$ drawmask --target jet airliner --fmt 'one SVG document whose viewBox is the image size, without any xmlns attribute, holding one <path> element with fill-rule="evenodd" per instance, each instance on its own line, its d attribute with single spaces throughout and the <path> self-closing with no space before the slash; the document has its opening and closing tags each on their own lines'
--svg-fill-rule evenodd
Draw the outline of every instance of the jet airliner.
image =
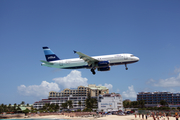
<svg viewBox="0 0 180 120">
<path fill-rule="evenodd" d="M 126 70 L 128 70 L 127 65 L 127 64 L 134 63 L 139 61 L 139 58 L 135 56 L 132 54 L 115 54 L 109 55 L 97 56 L 91 57 L 80 52 L 76 51 L 73 52 L 79 55 L 79 58 L 67 59 L 63 59 L 63 60 L 56 56 L 56 54 L 48 47 L 43 47 L 44 53 L 47 61 L 41 60 L 42 64 L 40 65 L 44 66 L 56 68 L 65 69 L 79 69 L 83 68 L 90 69 L 93 75 L 97 74 L 95 72 L 96 68 L 99 71 L 109 71 L 111 66 L 118 65 L 125 65 Z"/>
</svg>

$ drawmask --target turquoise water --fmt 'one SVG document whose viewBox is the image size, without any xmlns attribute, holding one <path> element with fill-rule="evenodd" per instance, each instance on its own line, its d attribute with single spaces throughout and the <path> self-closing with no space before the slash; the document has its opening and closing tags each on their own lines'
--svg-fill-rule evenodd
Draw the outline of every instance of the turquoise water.
<svg viewBox="0 0 180 120">
<path fill-rule="evenodd" d="M 13 120 L 71 120 L 69 119 L 10 119 Z M 9 120 L 7 119 L 0 119 L 1 120 Z"/>
</svg>

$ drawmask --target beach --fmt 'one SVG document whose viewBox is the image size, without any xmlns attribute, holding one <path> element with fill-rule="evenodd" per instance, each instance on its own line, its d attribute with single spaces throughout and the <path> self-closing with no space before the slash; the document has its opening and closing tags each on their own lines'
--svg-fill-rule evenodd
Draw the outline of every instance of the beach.
<svg viewBox="0 0 180 120">
<path fill-rule="evenodd" d="M 146 120 L 145 118 L 143 119 L 142 119 L 142 115 L 139 119 L 139 117 L 138 115 L 136 119 L 134 115 L 133 115 L 117 116 L 119 115 L 107 115 L 103 117 L 96 118 L 92 117 L 71 117 L 63 115 L 49 115 L 47 116 L 39 116 L 29 117 L 25 119 L 66 119 L 77 120 Z M 161 117 L 159 120 L 168 120 L 167 117 Z M 169 117 L 169 120 L 174 120 L 177 118 L 173 117 Z M 147 120 L 151 120 L 153 120 L 153 119 L 152 117 L 148 117 Z M 157 120 L 159 119 L 155 119 Z"/>
</svg>

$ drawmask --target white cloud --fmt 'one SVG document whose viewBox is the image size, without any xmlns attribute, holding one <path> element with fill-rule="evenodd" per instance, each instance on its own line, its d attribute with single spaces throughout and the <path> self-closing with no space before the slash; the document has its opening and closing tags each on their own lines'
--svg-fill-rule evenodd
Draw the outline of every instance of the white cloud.
<svg viewBox="0 0 180 120">
<path fill-rule="evenodd" d="M 134 89 L 133 85 L 132 85 L 130 86 L 129 86 L 127 91 L 124 91 L 122 94 L 123 98 L 136 98 L 137 96 L 137 95 Z"/>
<path fill-rule="evenodd" d="M 177 93 L 177 91 L 176 90 L 171 88 L 171 89 L 168 90 L 173 93 Z"/>
<path fill-rule="evenodd" d="M 31 85 L 26 87 L 25 85 L 21 85 L 17 87 L 19 88 L 17 88 L 19 93 L 22 95 L 27 96 L 33 96 L 41 98 L 47 97 L 50 91 L 59 91 L 60 89 L 58 86 L 58 84 L 52 82 L 50 83 L 46 81 L 41 81 L 43 82 L 39 85 Z"/>
<path fill-rule="evenodd" d="M 180 68 L 176 68 L 174 71 L 174 73 L 180 73 Z"/>
<path fill-rule="evenodd" d="M 151 84 L 152 86 L 159 87 L 179 87 L 180 85 L 180 68 L 176 68 L 174 71 L 174 73 L 178 73 L 177 77 L 172 77 L 164 79 L 157 80 L 151 79 L 148 81 L 147 80 L 147 84 Z"/>
<path fill-rule="evenodd" d="M 40 98 L 47 98 L 47 95 L 48 97 L 50 91 L 56 91 L 56 92 L 60 91 L 60 87 L 61 89 L 68 88 L 76 88 L 81 85 L 84 86 L 88 86 L 88 80 L 87 78 L 83 78 L 80 71 L 74 70 L 68 74 L 68 75 L 64 77 L 54 78 L 53 81 L 55 81 L 50 83 L 46 81 L 41 81 L 43 82 L 39 85 L 32 85 L 28 86 L 22 85 L 18 86 L 18 91 L 21 95 L 35 97 L 42 99 Z M 111 84 L 106 83 L 102 86 L 104 86 L 108 88 L 111 93 L 112 91 L 113 85 Z"/>
<path fill-rule="evenodd" d="M 71 74 L 66 75 L 68 76 L 58 78 L 54 78 L 53 81 L 54 81 L 60 86 L 64 88 L 76 88 L 81 85 L 83 86 L 87 86 L 89 84 L 87 83 L 88 79 L 87 78 L 83 78 L 81 75 L 81 72 L 76 70 L 74 70 L 69 73 Z"/>
<path fill-rule="evenodd" d="M 151 79 L 146 82 L 147 84 L 151 84 L 155 82 L 155 80 Z"/>
<path fill-rule="evenodd" d="M 154 83 L 154 86 L 159 87 L 176 87 L 180 86 L 180 72 L 179 75 L 177 77 L 173 77 L 165 79 L 161 79 L 157 82 L 159 83 Z"/>
<path fill-rule="evenodd" d="M 21 85 L 17 87 L 18 91 L 21 95 L 27 96 L 31 96 L 41 98 L 47 98 L 47 95 L 48 97 L 50 91 L 56 91 L 56 92 L 60 91 L 60 88 L 76 88 L 81 85 L 83 86 L 87 86 L 88 85 L 87 80 L 87 78 L 82 78 L 81 73 L 80 71 L 74 70 L 69 73 L 71 74 L 69 74 L 65 77 L 56 78 L 52 79 L 56 82 L 52 82 L 50 83 L 46 81 L 41 81 L 43 82 L 39 85 L 31 85 L 29 86 Z"/>
</svg>

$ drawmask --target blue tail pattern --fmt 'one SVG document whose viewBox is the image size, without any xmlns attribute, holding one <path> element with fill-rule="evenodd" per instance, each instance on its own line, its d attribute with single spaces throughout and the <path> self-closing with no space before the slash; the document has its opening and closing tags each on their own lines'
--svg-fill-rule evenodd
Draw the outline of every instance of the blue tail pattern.
<svg viewBox="0 0 180 120">
<path fill-rule="evenodd" d="M 54 52 L 49 49 L 49 47 L 43 47 L 44 52 L 46 59 L 48 62 L 53 61 L 60 60 L 55 54 Z"/>
</svg>

